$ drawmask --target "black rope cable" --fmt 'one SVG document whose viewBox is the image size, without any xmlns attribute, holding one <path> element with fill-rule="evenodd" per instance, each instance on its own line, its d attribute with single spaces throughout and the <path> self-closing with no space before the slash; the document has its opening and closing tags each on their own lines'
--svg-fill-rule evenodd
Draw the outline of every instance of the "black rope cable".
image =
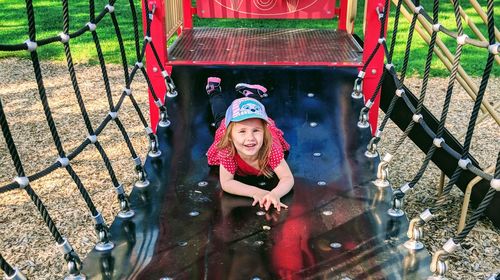
<svg viewBox="0 0 500 280">
<path fill-rule="evenodd" d="M 0 101 L 0 124 L 5 141 L 7 143 L 8 149 L 14 164 L 18 177 L 25 177 L 25 174 L 20 157 L 13 139 L 6 117 L 1 100 Z M 56 242 L 60 243 L 62 242 L 62 238 L 58 230 L 48 212 L 46 208 L 36 193 L 32 189 L 28 182 L 28 185 L 24 188 L 27 193 L 37 208 L 45 223 L 49 229 Z M 27 7 L 29 2 L 27 1 Z"/>
<path fill-rule="evenodd" d="M 117 41 L 119 45 L 120 52 L 123 70 L 125 82 L 126 86 L 130 84 L 130 80 L 128 66 L 128 62 L 122 37 L 118 22 L 116 16 L 114 12 L 111 12 L 110 14 L 117 38 Z"/>
<path fill-rule="evenodd" d="M 15 271 L 13 267 L 5 260 L 1 254 L 0 255 L 0 268 L 4 271 L 7 276 L 12 277 L 14 275 Z"/>
<path fill-rule="evenodd" d="M 434 31 L 432 33 L 425 64 L 424 73 L 420 94 L 415 112 L 414 114 L 416 115 L 420 114 L 421 109 L 422 110 L 426 95 L 429 76 L 430 72 L 430 68 L 432 60 L 437 33 L 438 32 Z M 415 121 L 411 121 L 406 128 L 403 134 L 393 146 L 390 150 L 390 154 L 394 155 L 401 145 L 406 139 L 413 128 L 416 122 Z M 434 24 L 438 23 L 439 9 L 439 0 L 434 0 L 433 9 L 433 16 Z"/>
<path fill-rule="evenodd" d="M 371 149 L 373 144 L 378 144 L 381 139 L 380 133 L 383 132 L 396 104 L 396 102 L 399 97 L 398 95 L 394 95 L 391 101 L 386 114 L 385 114 L 383 119 L 377 130 L 379 131 L 370 141 L 368 149 L 372 150 Z M 388 64 L 392 64 L 392 59 L 398 31 L 399 22 L 401 11 L 402 0 L 399 0 L 397 6 L 395 14 L 394 25 L 391 40 L 390 50 L 387 57 Z M 412 40 L 413 35 L 413 31 L 416 21 L 416 17 L 414 14 L 410 28 L 407 41 L 405 53 L 403 60 L 402 80 L 404 80 L 410 53 L 410 48 Z M 389 68 L 398 90 L 402 90 L 402 82 L 398 79 L 393 67 Z M 383 76 L 379 82 L 379 86 L 378 84 L 377 87 L 381 86 L 382 82 L 385 77 L 385 70 Z"/>
<path fill-rule="evenodd" d="M 449 80 L 441 116 L 435 138 L 441 138 L 444 131 L 446 121 L 449 107 L 453 93 L 454 86 L 462 53 L 462 43 L 457 45 Z M 432 145 L 429 149 L 419 169 L 413 179 L 409 182 L 409 187 L 412 188 L 416 185 L 423 175 L 434 153 L 437 149 L 437 145 Z M 459 4 L 457 0 L 452 0 L 454 8 L 455 21 L 456 21 L 458 33 L 462 36 L 463 34 L 463 30 L 460 13 L 459 12 Z"/>
<path fill-rule="evenodd" d="M 141 56 L 139 51 L 140 49 L 139 30 L 138 24 L 137 13 L 136 13 L 134 0 L 129 0 L 129 4 L 132 16 L 133 26 L 134 33 L 134 37 L 136 56 L 136 60 L 139 61 Z M 147 3 L 145 3 L 144 7 L 147 9 Z"/>
<path fill-rule="evenodd" d="M 461 155 L 461 160 L 466 160 L 469 153 L 470 146 L 480 107 L 486 89 L 493 64 L 494 58 L 494 54 L 489 52 L 480 85 L 476 98 L 468 125 Z M 463 170 L 458 164 L 444 189 L 441 196 L 430 209 L 431 213 L 443 206 L 446 202 L 446 198 L 461 174 Z M 487 4 L 488 30 L 489 44 L 495 44 L 493 8 L 493 0 L 488 0 Z"/>
<path fill-rule="evenodd" d="M 131 154 L 131 157 L 134 159 L 138 157 L 136 152 L 126 131 L 125 128 L 120 120 L 120 119 L 116 118 L 115 121 L 116 124 L 123 136 L 127 146 Z"/>
<path fill-rule="evenodd" d="M 484 198 L 476 209 L 471 217 L 461 232 L 457 236 L 452 239 L 457 244 L 461 243 L 468 235 L 477 223 L 480 218 L 484 215 L 484 213 L 491 203 L 494 197 L 497 192 L 493 187 L 490 187 Z M 496 179 L 500 179 L 500 152 L 498 152 L 496 166 L 494 177 Z"/>
</svg>

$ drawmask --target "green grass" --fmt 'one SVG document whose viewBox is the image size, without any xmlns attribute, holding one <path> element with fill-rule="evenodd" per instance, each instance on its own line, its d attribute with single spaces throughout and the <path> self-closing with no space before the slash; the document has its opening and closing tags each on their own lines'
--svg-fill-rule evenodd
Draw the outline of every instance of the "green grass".
<svg viewBox="0 0 500 280">
<path fill-rule="evenodd" d="M 337 25 L 337 20 L 253 20 L 221 19 L 201 19 L 194 16 L 194 26 L 219 27 L 278 28 L 302 28 L 335 29 Z M 0 25 L 0 44 L 19 44 L 28 38 L 26 8 L 23 0 L 0 0 L 0 17 L 2 21 Z M 59 1 L 48 0 L 34 1 L 37 35 L 38 39 L 55 36 L 62 31 L 62 8 Z M 135 61 L 133 30 L 130 8 L 127 0 L 117 0 L 115 7 L 127 52 L 129 63 Z M 98 32 L 102 48 L 107 62 L 120 63 L 119 49 L 110 17 L 106 16 L 98 26 Z M 75 62 L 94 64 L 98 63 L 96 56 L 95 47 L 89 32 L 71 41 L 71 46 L 73 58 Z M 473 76 L 480 76 L 483 70 L 487 51 L 470 46 L 465 46 L 463 52 L 461 63 L 465 70 Z M 415 33 L 412 45 L 408 75 L 422 77 L 428 48 L 424 41 Z M 89 21 L 88 1 L 70 1 L 70 31 L 74 32 Z M 399 71 L 402 61 L 408 33 L 409 22 L 402 18 L 399 27 L 395 50 L 394 63 Z M 63 45 L 55 43 L 38 48 L 40 58 L 58 61 L 65 61 Z M 444 26 L 452 29 L 456 26 L 451 2 L 441 0 L 440 21 Z M 475 22 L 482 32 L 486 35 L 486 26 L 467 1 L 462 1 L 462 5 L 471 19 Z M 448 76 L 449 72 L 436 56 L 433 58 L 431 76 Z M 362 14 L 364 5 L 363 1 L 359 1 L 358 15 L 356 23 L 355 33 L 362 37 Z M 0 58 L 7 57 L 28 57 L 26 50 L 16 52 L 0 52 Z M 455 46 L 454 40 L 440 33 L 440 36 L 453 54 Z M 394 4 L 389 22 L 389 29 L 388 42 L 390 42 L 394 17 Z M 96 0 L 96 15 L 105 5 L 108 0 Z M 428 11 L 432 11 L 432 0 L 423 0 L 423 5 Z M 500 73 L 500 68 L 495 64 L 493 75 L 497 77 Z M 466 27 L 465 31 L 472 39 L 476 37 L 470 29 Z M 136 9 L 140 12 L 140 2 L 136 0 Z M 495 21 L 500 23 L 500 16 L 496 15 Z M 142 38 L 142 27 L 140 27 L 140 35 Z M 170 39 L 169 44 L 174 40 Z"/>
</svg>

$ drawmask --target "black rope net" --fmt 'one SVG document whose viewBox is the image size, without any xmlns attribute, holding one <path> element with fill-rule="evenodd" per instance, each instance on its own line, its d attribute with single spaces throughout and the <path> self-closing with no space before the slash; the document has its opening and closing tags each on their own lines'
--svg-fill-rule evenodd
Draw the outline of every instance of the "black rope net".
<svg viewBox="0 0 500 280">
<path fill-rule="evenodd" d="M 139 35 L 139 21 L 134 1 L 120 2 L 122 10 L 127 10 L 132 16 L 134 34 L 130 35 L 134 40 L 135 58 L 127 54 L 119 23 L 119 18 L 115 10 L 115 1 L 111 0 L 102 7 L 96 7 L 94 0 L 88 2 L 88 23 L 75 29 L 70 27 L 69 4 L 67 0 L 62 0 L 61 11 L 61 33 L 47 38 L 40 38 L 37 33 L 37 20 L 32 0 L 26 0 L 26 14 L 28 25 L 28 38 L 24 43 L 12 44 L 0 44 L 0 51 L 21 52 L 28 52 L 31 60 L 32 76 L 36 84 L 36 98 L 31 99 L 39 102 L 45 118 L 37 116 L 36 120 L 41 126 L 48 125 L 50 136 L 47 142 L 39 143 L 41 151 L 53 150 L 55 153 L 48 164 L 30 173 L 26 170 L 32 170 L 31 162 L 19 154 L 18 132 L 9 125 L 9 112 L 0 98 L 0 124 L 7 151 L 14 166 L 12 182 L 0 187 L 0 195 L 16 190 L 23 192 L 31 199 L 42 221 L 45 225 L 67 264 L 69 277 L 76 277 L 80 275 L 81 261 L 69 238 L 64 237 L 65 232 L 51 216 L 52 211 L 46 206 L 31 184 L 55 173 L 62 174 L 66 173 L 66 184 L 58 187 L 68 188 L 68 192 L 78 191 L 81 200 L 87 208 L 87 214 L 93 219 L 96 236 L 95 249 L 102 251 L 111 250 L 115 245 L 110 241 L 108 226 L 79 174 L 75 165 L 86 151 L 95 149 L 108 174 L 108 179 L 99 180 L 101 189 L 113 190 L 118 203 L 115 208 L 119 209 L 117 216 L 125 220 L 134 216 L 134 211 L 130 207 L 126 186 L 121 182 L 109 153 L 110 147 L 106 143 L 106 131 L 113 127 L 118 130 L 131 158 L 137 178 L 135 185 L 142 188 L 149 184 L 141 159 L 129 135 L 129 129 L 122 119 L 132 119 L 128 115 L 133 113 L 143 129 L 142 133 L 149 142 L 148 155 L 155 158 L 160 155 L 157 137 L 133 94 L 133 86 L 137 80 L 145 82 L 159 110 L 161 126 L 168 126 L 169 122 L 164 99 L 160 100 L 151 83 L 145 68 L 145 52 L 149 47 L 153 52 L 157 61 L 151 61 L 160 67 L 166 84 L 167 92 L 165 96 L 173 97 L 177 95 L 174 84 L 160 62 L 153 40 L 150 35 L 150 26 L 154 12 L 144 5 L 146 18 L 145 37 Z M 64 50 L 69 78 L 80 113 L 75 119 L 82 118 L 85 132 L 77 145 L 67 146 L 64 141 L 65 137 L 59 131 L 60 126 L 55 122 L 54 111 L 59 110 L 64 109 L 66 100 L 59 100 L 52 93 L 53 87 L 46 88 L 47 80 L 54 78 L 44 74 L 40 60 L 40 53 L 44 46 L 50 44 L 61 44 Z M 84 73 L 80 76 L 73 61 L 72 42 L 82 37 L 89 38 L 95 50 L 100 70 L 101 87 L 96 83 L 89 89 L 82 90 L 81 81 L 87 78 Z M 100 32 L 113 32 L 121 61 L 123 77 L 117 85 L 111 82 L 106 63 L 106 57 L 101 46 Z M 95 104 L 91 102 L 102 97 L 107 100 L 108 112 L 97 123 L 92 116 Z M 23 274 L 0 255 L 0 267 L 10 279 L 22 279 Z M 100 25 L 106 20 L 110 20 L 112 27 L 104 30 Z M 123 109 L 126 100 L 131 102 L 133 110 Z M 65 202 L 70 208 L 74 202 L 69 199 Z M 119 113 L 125 110 L 127 116 L 122 118 Z M 51 144 L 52 149 L 43 147 Z M 90 92 L 91 96 L 83 95 Z M 133 128 L 134 134 L 139 133 Z M 57 104 L 55 110 L 52 104 Z M 23 110 L 29 110 L 27 105 Z M 129 69 L 132 61 L 133 68 Z"/>
<path fill-rule="evenodd" d="M 493 0 L 488 0 L 486 4 L 486 21 L 487 36 L 482 36 L 478 39 L 473 39 L 464 33 L 464 12 L 458 0 L 451 0 L 455 22 L 455 26 L 444 26 L 440 20 L 440 5 L 442 1 L 434 0 L 431 7 L 424 7 L 420 1 L 397 0 L 390 47 L 387 46 L 383 28 L 381 28 L 379 41 L 354 83 L 353 98 L 359 98 L 363 96 L 362 84 L 365 71 L 372 58 L 379 48 L 383 48 L 386 58 L 384 72 L 374 92 L 363 92 L 367 99 L 365 106 L 360 113 L 358 125 L 361 128 L 368 128 L 368 113 L 379 93 L 386 75 L 390 75 L 396 86 L 396 91 L 375 134 L 367 147 L 366 156 L 374 158 L 378 156 L 377 146 L 382 138 L 382 133 L 393 113 L 396 103 L 402 101 L 411 110 L 413 117 L 402 134 L 383 157 L 378 167 L 377 178 L 373 183 L 379 187 L 387 187 L 391 186 L 388 176 L 388 167 L 393 157 L 401 148 L 416 126 L 420 126 L 433 141 L 417 171 L 409 181 L 398 188 L 394 188 L 392 208 L 388 212 L 389 216 L 398 217 L 403 216 L 403 199 L 419 183 L 437 150 L 441 149 L 456 159 L 458 164 L 438 198 L 416 218 L 411 221 L 408 231 L 409 241 L 404 244 L 411 250 L 421 249 L 425 246 L 419 241 L 423 234 L 422 226 L 429 222 L 445 209 L 446 204 L 451 200 L 450 195 L 451 190 L 465 170 L 471 172 L 480 178 L 490 182 L 490 188 L 461 231 L 445 244 L 442 249 L 434 254 L 431 269 L 435 277 L 443 277 L 447 271 L 447 258 L 464 240 L 482 216 L 500 188 L 498 177 L 500 161 L 500 154 L 496 161 L 494 174 L 485 172 L 471 160 L 471 148 L 473 137 L 482 106 L 482 102 L 486 94 L 487 85 L 496 60 L 497 64 L 500 45 L 497 41 Z M 461 150 L 454 149 L 443 139 L 450 106 L 455 86 L 463 71 L 460 65 L 464 47 L 472 47 L 476 51 L 484 51 L 487 55 L 483 62 L 484 67 L 465 132 Z M 427 93 L 433 89 L 427 88 L 434 57 L 443 51 L 439 36 L 455 40 L 454 50 L 443 104 L 436 129 L 432 129 L 422 115 Z M 404 85 L 411 56 L 413 38 L 417 25 L 417 19 L 424 21 L 433 28 L 429 39 L 422 80 L 418 93 L 416 107 L 408 97 Z M 413 11 L 407 35 L 404 55 L 399 74 L 393 62 L 394 52 L 402 11 L 406 11 L 405 6 Z M 377 10 L 382 27 L 384 26 L 387 15 Z M 500 151 L 491 151 L 494 155 Z M 498 125 L 495 130 L 500 131 Z M 489 94 L 498 94 L 497 91 Z"/>
</svg>

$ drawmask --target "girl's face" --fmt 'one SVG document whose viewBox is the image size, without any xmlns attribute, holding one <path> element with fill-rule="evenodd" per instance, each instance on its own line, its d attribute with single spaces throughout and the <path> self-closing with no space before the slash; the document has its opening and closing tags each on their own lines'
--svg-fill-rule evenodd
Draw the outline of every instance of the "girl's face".
<svg viewBox="0 0 500 280">
<path fill-rule="evenodd" d="M 264 132 L 264 126 L 263 121 L 259 119 L 253 118 L 234 123 L 230 136 L 236 150 L 241 157 L 247 159 L 256 159 L 257 155 L 263 144 Z"/>
</svg>

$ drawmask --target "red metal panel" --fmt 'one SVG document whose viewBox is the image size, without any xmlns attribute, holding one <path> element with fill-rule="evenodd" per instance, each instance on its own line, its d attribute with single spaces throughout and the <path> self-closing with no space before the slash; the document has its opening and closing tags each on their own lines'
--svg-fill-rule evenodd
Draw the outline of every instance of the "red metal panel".
<svg viewBox="0 0 500 280">
<path fill-rule="evenodd" d="M 368 0 L 366 7 L 365 18 L 366 16 L 366 24 L 364 38 L 363 62 L 364 64 L 378 43 L 381 25 L 378 17 L 377 8 L 382 11 L 384 6 L 385 0 Z M 368 100 L 374 92 L 381 77 L 384 65 L 384 52 L 383 47 L 379 47 L 377 52 L 367 69 L 363 84 L 363 91 L 365 95 L 365 100 Z M 378 96 L 375 101 L 369 113 L 369 119 L 372 129 L 372 133 L 374 133 L 377 127 L 378 110 L 379 108 L 380 96 Z M 384 36 L 386 36 L 387 28 L 387 20 L 384 32 Z"/>
<path fill-rule="evenodd" d="M 309 19 L 332 18 L 335 16 L 335 0 L 197 0 L 197 12 L 199 17 L 204 18 L 268 18 L 291 19 Z"/>
<path fill-rule="evenodd" d="M 148 8 L 151 10 L 154 4 L 155 10 L 151 24 L 150 35 L 152 39 L 152 44 L 154 44 L 160 59 L 160 64 L 165 65 L 167 60 L 167 50 L 164 46 L 166 39 L 165 16 L 164 0 L 147 0 Z M 164 95 L 166 91 L 166 87 L 164 79 L 161 73 L 161 69 L 149 45 L 146 49 L 146 69 L 152 85 L 158 97 L 163 100 Z M 150 118 L 151 126 L 154 132 L 156 129 L 156 125 L 159 119 L 159 114 L 157 105 L 155 103 L 150 91 L 149 92 Z M 145 29 L 146 25 L 146 16 L 143 12 L 143 20 L 144 34 L 146 31 Z M 143 6 L 143 11 L 145 10 Z"/>
</svg>

